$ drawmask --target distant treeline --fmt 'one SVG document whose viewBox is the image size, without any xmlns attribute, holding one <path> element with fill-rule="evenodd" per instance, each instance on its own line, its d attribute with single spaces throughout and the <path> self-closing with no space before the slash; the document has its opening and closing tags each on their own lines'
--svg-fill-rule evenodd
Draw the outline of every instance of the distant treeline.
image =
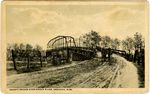
<svg viewBox="0 0 150 94">
<path fill-rule="evenodd" d="M 114 38 L 114 39 L 109 36 L 101 36 L 98 32 L 91 30 L 91 32 L 84 34 L 86 35 L 80 36 L 79 40 L 78 38 L 79 42 L 77 43 L 79 46 L 83 46 L 96 48 L 96 46 L 103 48 L 108 48 L 120 50 L 123 50 L 130 54 L 136 53 L 135 52 L 136 50 L 141 51 L 139 50 L 144 49 L 145 46 L 144 37 L 142 36 L 143 35 L 137 32 L 133 35 L 135 36 L 130 37 L 128 36 L 123 40 L 117 39 L 119 38 Z M 121 36 L 123 36 L 122 34 Z"/>
<path fill-rule="evenodd" d="M 43 56 L 41 57 L 45 57 L 45 53 L 46 53 L 42 48 L 41 46 L 37 45 L 35 47 L 30 44 L 26 44 L 20 43 L 21 44 L 14 43 L 16 44 L 8 44 L 7 47 L 7 60 L 12 60 L 12 49 L 14 52 L 14 54 L 17 61 L 21 61 L 26 60 L 27 57 L 30 56 L 30 59 L 31 61 L 36 60 L 40 57 Z"/>
<path fill-rule="evenodd" d="M 37 44 L 34 48 L 31 44 L 27 44 L 19 43 L 21 44 L 14 43 L 16 44 L 9 44 L 7 47 L 7 60 L 9 61 L 13 61 L 14 70 L 19 70 L 21 66 L 22 67 L 23 67 L 23 69 L 20 69 L 24 72 L 28 72 L 32 70 L 30 69 L 33 69 L 39 67 L 39 66 L 36 66 L 40 64 L 40 67 L 42 67 L 43 65 L 43 63 L 42 62 L 46 60 L 45 58 L 46 58 L 45 52 L 46 53 L 43 49 L 42 51 L 42 47 L 38 45 Z M 24 68 L 23 65 L 26 64 L 26 69 L 24 69 Z M 39 63 L 37 62 L 41 62 Z M 36 63 L 33 63 L 34 62 Z"/>
</svg>

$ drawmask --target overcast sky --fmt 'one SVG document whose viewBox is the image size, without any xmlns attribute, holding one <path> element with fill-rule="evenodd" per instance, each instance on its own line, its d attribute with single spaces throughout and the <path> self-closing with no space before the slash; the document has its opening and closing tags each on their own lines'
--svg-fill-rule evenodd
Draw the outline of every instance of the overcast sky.
<svg viewBox="0 0 150 94">
<path fill-rule="evenodd" d="M 92 30 L 97 31 L 102 36 L 107 35 L 113 38 L 125 39 L 127 36 L 133 36 L 135 32 L 140 32 L 143 36 L 146 31 L 145 28 L 146 21 L 145 23 L 145 10 L 144 12 L 145 7 L 142 5 L 46 5 L 37 5 L 33 6 L 21 5 L 16 6 L 12 5 L 13 6 L 7 6 L 6 16 L 7 38 L 7 43 L 27 43 L 34 44 L 32 45 L 38 44 L 45 48 L 48 41 L 52 38 L 58 35 L 70 35 L 76 38 Z"/>
</svg>

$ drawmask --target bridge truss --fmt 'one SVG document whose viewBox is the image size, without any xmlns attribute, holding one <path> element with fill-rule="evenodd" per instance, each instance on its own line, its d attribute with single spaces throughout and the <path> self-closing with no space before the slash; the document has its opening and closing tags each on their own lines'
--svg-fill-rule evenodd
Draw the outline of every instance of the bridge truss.
<svg viewBox="0 0 150 94">
<path fill-rule="evenodd" d="M 70 63 L 72 61 L 77 61 L 90 59 L 94 57 L 95 57 L 96 53 L 96 51 L 94 49 L 86 47 L 77 47 L 75 41 L 75 39 L 73 37 L 69 36 L 58 36 L 50 40 L 47 44 L 47 52 L 46 50 L 47 61 L 53 63 L 51 64 L 58 65 L 64 63 Z"/>
</svg>

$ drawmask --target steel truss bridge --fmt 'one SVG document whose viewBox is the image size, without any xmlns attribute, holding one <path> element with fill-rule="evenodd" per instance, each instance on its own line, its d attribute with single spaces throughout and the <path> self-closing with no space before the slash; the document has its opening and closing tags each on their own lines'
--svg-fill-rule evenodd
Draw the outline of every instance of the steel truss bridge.
<svg viewBox="0 0 150 94">
<path fill-rule="evenodd" d="M 77 46 L 74 38 L 70 36 L 58 36 L 50 40 L 47 44 L 47 47 L 46 54 L 48 64 L 49 62 L 53 64 L 54 65 L 58 65 L 66 63 L 71 63 L 71 61 L 79 61 L 88 60 L 93 58 L 96 57 L 98 51 L 102 53 L 102 57 L 105 58 L 110 58 L 110 56 L 114 53 L 126 58 L 130 60 L 130 59 L 133 60 L 133 57 L 129 58 L 128 54 L 125 51 L 113 49 L 108 48 L 104 48 L 98 47 L 94 48 Z"/>
<path fill-rule="evenodd" d="M 77 47 L 75 41 L 75 39 L 73 37 L 69 36 L 58 36 L 50 40 L 47 44 L 47 49 L 46 53 L 47 59 L 48 62 L 52 62 L 54 65 L 58 65 L 64 63 L 70 63 L 72 61 L 76 61 L 87 60 L 92 58 L 96 56 L 96 50 L 92 48 L 84 47 Z"/>
</svg>

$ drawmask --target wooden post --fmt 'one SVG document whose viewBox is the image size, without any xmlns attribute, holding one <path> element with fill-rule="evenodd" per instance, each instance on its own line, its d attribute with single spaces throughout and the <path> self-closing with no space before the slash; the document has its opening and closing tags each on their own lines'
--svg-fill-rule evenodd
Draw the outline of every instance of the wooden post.
<svg viewBox="0 0 150 94">
<path fill-rule="evenodd" d="M 14 52 L 14 50 L 12 50 L 12 58 L 14 66 L 14 70 L 17 70 L 16 64 L 15 60 L 16 56 Z"/>
</svg>

